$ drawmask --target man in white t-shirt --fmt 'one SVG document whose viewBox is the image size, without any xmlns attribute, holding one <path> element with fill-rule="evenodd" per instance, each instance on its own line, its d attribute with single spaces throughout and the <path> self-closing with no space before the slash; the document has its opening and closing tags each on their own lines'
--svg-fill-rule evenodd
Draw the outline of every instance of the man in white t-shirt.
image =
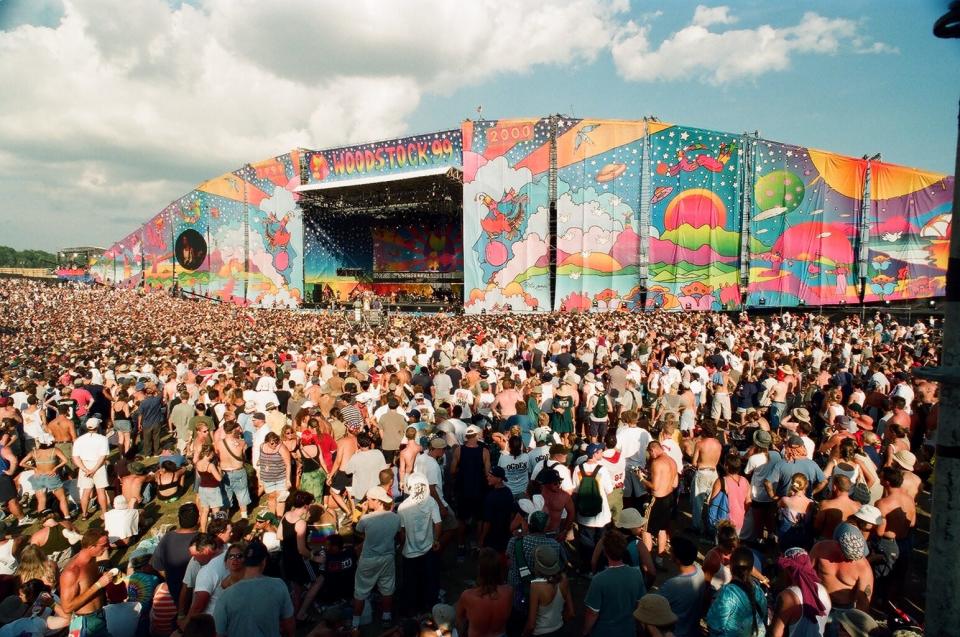
<svg viewBox="0 0 960 637">
<path fill-rule="evenodd" d="M 417 614 L 428 611 L 436 601 L 438 586 L 437 573 L 438 569 L 437 560 L 439 553 L 442 520 L 437 502 L 431 497 L 430 485 L 425 475 L 418 473 L 411 473 L 407 479 L 406 490 L 408 497 L 399 505 L 397 512 L 400 517 L 402 544 L 403 570 L 407 584 L 403 591 L 406 597 L 405 607 Z"/>
<path fill-rule="evenodd" d="M 547 468 L 555 470 L 560 477 L 560 488 L 567 493 L 572 495 L 574 491 L 574 484 L 572 478 L 571 470 L 566 465 L 568 450 L 564 445 L 557 443 L 549 446 L 549 456 L 540 459 L 531 469 L 531 480 L 537 480 L 539 475 L 543 469 Z"/>
<path fill-rule="evenodd" d="M 126 541 L 139 534 L 140 511 L 134 508 L 130 508 L 126 498 L 122 495 L 117 495 L 114 499 L 114 508 L 104 514 L 104 526 L 111 544 L 121 541 Z"/>
<path fill-rule="evenodd" d="M 579 548 L 581 552 L 582 564 L 590 564 L 594 549 L 602 534 L 604 527 L 612 521 L 612 517 L 608 500 L 608 496 L 614 489 L 613 480 L 601 460 L 603 446 L 599 444 L 590 444 L 586 451 L 586 460 L 574 469 L 572 475 L 575 488 L 575 493 L 579 493 L 580 484 L 586 476 L 595 477 L 599 484 L 599 491 L 602 501 L 602 508 L 598 514 L 590 516 L 582 515 L 580 511 L 580 506 L 577 507 L 577 522 L 579 526 Z"/>
<path fill-rule="evenodd" d="M 102 421 L 96 418 L 89 418 L 85 424 L 86 433 L 74 441 L 72 450 L 73 460 L 78 469 L 77 486 L 80 492 L 82 519 L 88 519 L 89 515 L 88 507 L 93 488 L 96 489 L 97 500 L 103 512 L 107 511 L 107 500 L 106 489 L 108 482 L 107 470 L 105 464 L 109 455 L 109 443 L 107 437 L 97 432 Z"/>
<path fill-rule="evenodd" d="M 442 520 L 442 531 L 446 535 L 458 526 L 456 518 L 443 496 L 443 470 L 437 459 L 444 457 L 447 446 L 445 439 L 439 437 L 431 439 L 425 451 L 417 456 L 414 465 L 414 473 L 420 474 L 427 479 L 430 495 L 437 503 Z M 446 541 L 446 536 L 442 539 Z"/>
</svg>

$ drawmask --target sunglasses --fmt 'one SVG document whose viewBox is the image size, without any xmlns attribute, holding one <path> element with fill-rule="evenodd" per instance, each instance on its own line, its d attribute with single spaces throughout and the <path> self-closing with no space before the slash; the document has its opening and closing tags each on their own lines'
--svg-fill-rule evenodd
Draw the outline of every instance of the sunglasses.
<svg viewBox="0 0 960 637">
<path fill-rule="evenodd" d="M 233 560 L 241 560 L 245 557 L 244 556 L 243 554 L 228 554 L 226 559 Z"/>
</svg>

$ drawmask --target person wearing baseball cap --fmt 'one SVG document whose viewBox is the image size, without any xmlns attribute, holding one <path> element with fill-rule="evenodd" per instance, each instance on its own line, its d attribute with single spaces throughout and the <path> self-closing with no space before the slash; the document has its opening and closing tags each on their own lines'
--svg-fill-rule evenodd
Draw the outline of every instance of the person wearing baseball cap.
<svg viewBox="0 0 960 637">
<path fill-rule="evenodd" d="M 453 457 L 451 465 L 451 473 L 456 476 L 455 485 L 456 497 L 458 504 L 456 515 L 458 522 L 458 559 L 466 557 L 465 535 L 467 528 L 472 522 L 478 521 L 483 508 L 487 482 L 484 468 L 490 466 L 490 451 L 479 442 L 483 431 L 478 425 L 471 424 L 465 429 L 464 444 L 453 446 Z"/>
<path fill-rule="evenodd" d="M 817 494 L 827 486 L 827 480 L 820 466 L 806 456 L 806 448 L 802 439 L 795 435 L 789 435 L 784 442 L 783 459 L 776 467 L 764 480 L 765 489 L 771 497 L 777 496 L 782 497 L 787 495 L 793 481 L 793 476 L 797 473 L 801 473 L 807 478 L 809 495 Z"/>
<path fill-rule="evenodd" d="M 396 581 L 395 550 L 396 539 L 401 527 L 401 517 L 390 509 L 394 500 L 381 486 L 373 486 L 365 492 L 366 512 L 360 519 L 355 528 L 356 533 L 363 538 L 363 546 L 358 562 L 355 580 L 353 606 L 352 629 L 358 629 L 365 602 L 376 586 L 381 596 L 382 619 L 386 623 L 392 622 L 392 607 Z"/>
</svg>

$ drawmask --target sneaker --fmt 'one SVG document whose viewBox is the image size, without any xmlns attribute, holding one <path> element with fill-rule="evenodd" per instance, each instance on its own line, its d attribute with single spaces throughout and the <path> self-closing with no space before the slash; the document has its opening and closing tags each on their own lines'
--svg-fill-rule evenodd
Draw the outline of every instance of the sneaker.
<svg viewBox="0 0 960 637">
<path fill-rule="evenodd" d="M 35 518 L 25 515 L 18 520 L 18 526 L 27 526 L 34 523 L 36 521 Z"/>
</svg>

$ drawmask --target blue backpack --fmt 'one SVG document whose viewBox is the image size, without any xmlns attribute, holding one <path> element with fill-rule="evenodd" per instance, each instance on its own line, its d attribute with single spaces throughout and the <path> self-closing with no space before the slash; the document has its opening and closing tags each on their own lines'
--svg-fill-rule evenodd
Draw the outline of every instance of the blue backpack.
<svg viewBox="0 0 960 637">
<path fill-rule="evenodd" d="M 719 522 L 723 520 L 729 519 L 730 508 L 729 503 L 729 498 L 725 490 L 725 482 L 723 478 L 720 478 L 720 490 L 714 498 L 708 502 L 707 506 L 703 510 L 702 528 L 711 536 L 715 534 Z"/>
</svg>

